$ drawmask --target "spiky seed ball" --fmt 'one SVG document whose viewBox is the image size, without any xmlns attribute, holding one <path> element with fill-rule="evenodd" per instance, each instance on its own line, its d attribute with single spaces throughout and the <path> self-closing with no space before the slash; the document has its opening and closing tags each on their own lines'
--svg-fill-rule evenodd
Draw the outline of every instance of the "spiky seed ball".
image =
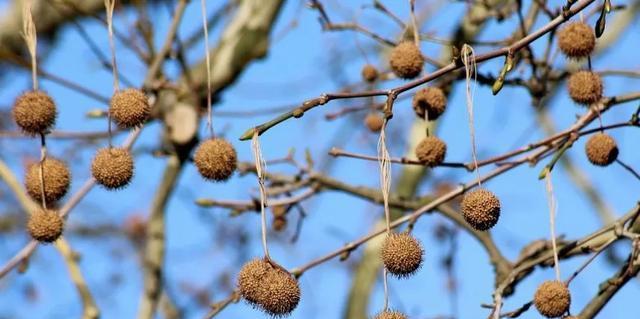
<svg viewBox="0 0 640 319">
<path fill-rule="evenodd" d="M 374 318 L 375 319 L 407 319 L 408 317 L 404 314 L 400 312 L 391 310 L 387 310 L 377 314 Z"/>
<path fill-rule="evenodd" d="M 196 150 L 194 156 L 194 162 L 200 174 L 206 179 L 216 181 L 225 181 L 231 176 L 236 169 L 237 165 L 237 154 L 233 145 L 224 139 L 220 138 L 213 138 L 202 142 Z"/>
<path fill-rule="evenodd" d="M 363 68 L 361 72 L 362 77 L 365 81 L 370 83 L 375 82 L 378 76 L 378 72 L 376 68 L 372 65 L 368 64 L 366 64 Z"/>
<path fill-rule="evenodd" d="M 55 103 L 49 95 L 42 91 L 27 91 L 18 97 L 14 103 L 12 110 L 13 117 L 16 123 L 26 134 L 33 135 L 44 133 L 52 128 L 55 124 L 57 115 L 57 111 Z"/>
<path fill-rule="evenodd" d="M 256 305 L 261 301 L 264 293 L 264 289 L 262 280 L 271 269 L 271 265 L 263 259 L 254 259 L 244 264 L 238 275 L 237 284 L 241 296 L 250 303 Z"/>
<path fill-rule="evenodd" d="M 414 43 L 406 41 L 399 44 L 391 51 L 390 58 L 390 66 L 395 75 L 403 79 L 411 79 L 416 77 L 421 73 L 424 63 L 424 58 L 419 48 Z"/>
<path fill-rule="evenodd" d="M 574 58 L 583 58 L 589 56 L 593 51 L 595 47 L 596 39 L 593 29 L 586 23 L 577 21 L 570 23 L 559 31 L 558 36 L 558 44 L 560 49 L 567 57 Z"/>
<path fill-rule="evenodd" d="M 479 231 L 485 231 L 493 227 L 499 219 L 501 207 L 499 199 L 497 198 L 495 194 L 488 190 L 480 188 L 466 193 L 463 198 L 461 204 L 462 213 L 466 221 L 475 229 Z"/>
<path fill-rule="evenodd" d="M 409 233 L 395 233 L 385 238 L 381 248 L 381 255 L 384 266 L 390 273 L 400 278 L 407 277 L 413 274 L 421 266 L 424 251 L 419 241 Z"/>
<path fill-rule="evenodd" d="M 380 131 L 382 127 L 384 122 L 383 117 L 375 113 L 369 113 L 365 118 L 364 122 L 366 127 L 372 132 L 376 132 Z"/>
<path fill-rule="evenodd" d="M 447 147 L 445 142 L 438 138 L 434 136 L 426 136 L 417 146 L 415 152 L 417 158 L 426 165 L 430 167 L 434 167 L 440 165 L 444 161 L 446 154 Z"/>
<path fill-rule="evenodd" d="M 619 153 L 616 141 L 609 135 L 604 133 L 597 133 L 590 137 L 585 146 L 585 150 L 588 160 L 593 164 L 599 166 L 608 166 L 616 160 Z"/>
<path fill-rule="evenodd" d="M 115 93 L 111 98 L 109 112 L 114 122 L 121 128 L 131 128 L 140 126 L 148 119 L 150 112 L 150 108 L 148 98 L 141 90 L 130 88 Z"/>
<path fill-rule="evenodd" d="M 578 71 L 570 76 L 568 82 L 568 89 L 571 99 L 578 104 L 589 105 L 597 102 L 603 97 L 603 84 L 600 76 L 590 71 Z"/>
<path fill-rule="evenodd" d="M 45 199 L 47 203 L 55 202 L 63 197 L 68 191 L 71 181 L 71 174 L 66 163 L 60 160 L 49 157 L 44 160 L 43 170 L 44 188 Z M 27 168 L 25 179 L 25 187 L 29 195 L 35 200 L 39 202 L 42 201 L 42 194 L 40 172 L 40 162 L 30 164 Z"/>
<path fill-rule="evenodd" d="M 278 266 L 274 265 L 263 259 L 253 259 L 243 266 L 238 276 L 238 286 L 241 296 L 251 304 L 261 309 L 270 315 L 277 316 L 283 316 L 288 314 L 294 310 L 299 302 L 300 298 L 300 290 L 297 282 L 290 273 Z"/>
<path fill-rule="evenodd" d="M 134 164 L 133 157 L 127 149 L 123 148 L 103 148 L 98 150 L 92 162 L 91 170 L 93 176 L 99 184 L 110 190 L 114 190 L 124 187 L 129 184 L 133 176 L 134 170 Z"/>
<path fill-rule="evenodd" d="M 553 318 L 561 316 L 569 310 L 571 302 L 570 292 L 564 283 L 554 280 L 550 280 L 542 283 L 537 289 L 534 296 L 534 304 L 540 314 L 548 318 Z"/>
<path fill-rule="evenodd" d="M 425 112 L 429 120 L 435 120 L 441 116 L 446 108 L 447 99 L 442 89 L 435 87 L 428 87 L 417 91 L 412 100 L 412 104 L 415 114 L 420 118 L 425 118 Z"/>
<path fill-rule="evenodd" d="M 31 213 L 27 223 L 27 230 L 32 238 L 42 243 L 52 243 L 60 237 L 63 231 L 64 226 L 64 222 L 61 216 L 56 211 L 39 209 Z"/>
</svg>

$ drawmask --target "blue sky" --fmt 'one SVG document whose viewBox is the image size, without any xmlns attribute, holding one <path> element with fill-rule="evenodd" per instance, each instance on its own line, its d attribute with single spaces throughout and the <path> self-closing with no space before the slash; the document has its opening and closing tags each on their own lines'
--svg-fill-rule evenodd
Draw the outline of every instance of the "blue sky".
<svg viewBox="0 0 640 319">
<path fill-rule="evenodd" d="M 225 91 L 216 111 L 254 110 L 296 103 L 359 81 L 359 71 L 365 60 L 355 43 L 365 48 L 367 61 L 386 69 L 386 61 L 378 44 L 349 32 L 323 33 L 317 21 L 317 13 L 291 0 L 278 19 L 268 57 L 252 64 L 235 83 Z M 170 291 L 180 305 L 188 307 L 187 318 L 200 318 L 206 309 L 194 306 L 193 296 L 184 292 L 186 286 L 207 290 L 216 301 L 229 294 L 218 279 L 223 272 L 235 277 L 235 270 L 244 262 L 261 254 L 259 239 L 259 215 L 250 213 L 231 218 L 224 209 L 201 209 L 194 204 L 195 198 L 247 199 L 256 194 L 256 176 L 237 176 L 228 184 L 207 184 L 189 164 L 181 176 L 179 187 L 168 206 L 166 268 Z M 299 266 L 369 232 L 382 213 L 382 208 L 342 194 L 329 192 L 303 204 L 308 213 L 299 242 L 289 244 L 294 218 L 285 234 L 270 234 L 272 256 L 287 268 Z M 82 256 L 81 266 L 105 318 L 132 318 L 136 313 L 142 285 L 139 262 L 134 250 L 123 235 L 97 239 L 68 236 L 68 240 Z M 62 260 L 53 247 L 40 247 L 25 275 L 12 274 L 0 280 L 0 318 L 66 318 L 80 315 L 78 298 Z M 377 137 L 362 126 L 363 112 L 326 122 L 323 115 L 351 104 L 345 101 L 335 101 L 270 130 L 260 139 L 266 159 L 282 157 L 294 146 L 299 160 L 303 160 L 303 150 L 309 148 L 319 163 L 332 145 L 363 154 L 375 154 Z M 485 184 L 501 198 L 503 212 L 499 224 L 490 232 L 507 258 L 513 260 L 528 241 L 549 237 L 547 201 L 544 184 L 536 178 L 545 161 L 534 167 L 523 166 Z M 126 189 L 113 194 L 96 187 L 71 214 L 68 227 L 83 225 L 123 224 L 129 215 L 146 214 L 165 161 L 148 153 L 158 146 L 161 129 L 157 123 L 147 126 L 135 147 L 137 171 L 133 183 Z M 476 141 L 481 159 L 543 138 L 545 134 L 536 125 L 535 113 L 524 90 L 505 87 L 496 98 L 487 86 L 478 86 L 475 98 Z M 428 215 L 419 220 L 414 231 L 426 249 L 425 264 L 417 275 L 405 280 L 390 279 L 390 305 L 416 319 L 450 314 L 450 298 L 442 292 L 447 282 L 439 264 L 449 248 L 432 236 L 435 226 L 448 222 L 438 215 Z M 291 318 L 340 318 L 348 290 L 354 257 L 345 262 L 333 260 L 307 272 L 300 280 L 303 298 Z M 489 312 L 479 304 L 492 302 L 493 274 L 484 250 L 473 238 L 461 232 L 458 243 L 455 271 L 459 285 L 458 318 L 484 318 Z M 74 80 L 108 97 L 112 91 L 111 73 L 102 68 L 73 28 L 65 28 L 55 48 L 42 63 L 46 71 Z M 582 237 L 600 227 L 600 220 L 584 193 L 573 184 L 559 165 L 552 176 L 558 205 L 557 232 L 569 238 Z M 584 155 L 583 139 L 566 153 L 582 169 L 618 217 L 636 205 L 638 180 L 616 165 L 604 169 L 590 166 Z M 86 111 L 106 106 L 44 79 L 40 85 L 54 97 L 60 110 L 58 130 L 90 131 L 106 129 L 106 120 L 86 119 Z M 441 121 L 438 136 L 448 143 L 447 161 L 470 161 L 470 148 L 463 82 L 456 85 Z M 358 11 L 363 1 L 324 1 L 335 21 L 351 21 L 356 15 L 359 21 L 392 39 L 400 30 L 390 21 L 370 10 Z M 340 180 L 378 188 L 377 163 L 343 158 L 328 158 L 326 174 Z M 572 283 L 573 311 L 577 313 L 596 292 L 598 284 L 617 270 L 601 257 Z M 89 162 L 97 146 L 105 145 L 105 140 L 78 151 L 78 144 L 67 141 L 49 141 L 50 153 L 74 163 L 72 194 L 89 175 Z M 614 47 L 592 61 L 595 70 L 640 68 L 634 58 L 638 43 L 632 32 L 625 33 Z M 252 160 L 249 143 L 236 140 L 246 129 L 274 115 L 249 118 L 215 117 L 216 130 L 232 140 L 242 161 Z M 414 117 L 408 98 L 396 104 L 388 144 L 393 157 L 404 155 L 408 130 Z M 421 30 L 446 39 L 465 8 L 463 3 L 446 3 L 447 7 L 436 8 Z M 1 157 L 21 176 L 23 160 L 38 156 L 38 140 L 0 139 Z M 558 129 L 566 128 L 585 110 L 575 105 L 563 90 L 549 102 L 549 109 Z M 530 300 L 538 283 L 553 278 L 553 269 L 538 269 L 518 286 L 516 294 L 507 300 L 503 309 L 513 309 Z M 600 318 L 624 318 L 640 291 L 638 282 L 630 282 L 602 311 Z M 0 106 L 7 109 L 17 95 L 31 85 L 26 72 L 16 72 L 0 80 Z M 640 154 L 634 151 L 639 132 L 629 127 L 611 131 L 620 146 L 622 160 L 636 168 L 640 162 Z M 146 69 L 122 44 L 118 44 L 118 64 L 124 75 L 140 85 Z M 434 181 L 467 182 L 474 176 L 453 168 L 436 168 L 420 188 L 419 194 L 428 194 Z M 29 238 L 22 232 L 0 235 L 0 260 L 8 260 Z M 605 96 L 637 91 L 640 81 L 608 76 L 605 80 Z M 479 38 L 486 40 L 502 39 L 516 24 L 515 17 L 500 23 L 492 22 Z M 200 27 L 199 1 L 191 2 L 179 32 L 183 37 Z M 628 120 L 638 103 L 630 103 L 616 107 L 602 116 L 603 124 Z M 219 318 L 261 318 L 261 314 L 242 302 L 227 308 Z M 93 20 L 81 21 L 106 54 L 109 45 L 104 27 Z M 169 19 L 166 7 L 152 9 L 158 43 L 162 43 Z M 247 233 L 249 243 L 244 251 L 220 238 L 220 229 Z M 371 298 L 370 315 L 382 308 L 382 287 L 379 281 Z M 560 263 L 564 279 L 586 258 L 580 257 Z M 409 15 L 406 2 L 383 2 L 404 19 Z M 496 74 L 502 64 L 502 59 L 479 65 L 479 72 Z M 421 49 L 430 57 L 439 57 L 442 45 L 424 42 Z M 187 56 L 193 64 L 203 57 L 201 42 Z M 39 295 L 36 302 L 25 299 L 22 293 L 34 284 Z M 133 12 L 127 12 L 127 20 L 116 17 L 116 27 L 132 20 Z M 622 257 L 628 253 L 628 241 L 616 247 Z M 268 171 L 292 172 L 284 166 L 269 166 Z M 8 212 L 17 210 L 14 202 L 0 204 Z M 538 54 L 544 50 L 544 39 L 533 45 Z M 540 318 L 533 309 L 520 318 Z M 553 60 L 556 67 L 566 64 L 562 56 Z M 211 44 L 215 43 L 221 28 L 211 33 Z M 384 82 L 383 88 L 399 85 L 401 81 Z M 175 77 L 176 67 L 169 62 L 167 69 Z M 392 173 L 397 176 L 402 168 L 394 165 Z M 541 14 L 537 27 L 548 21 Z M 420 7 L 436 5 L 417 0 Z M 298 27 L 287 30 L 294 18 Z M 486 52 L 487 47 L 477 47 L 476 53 Z M 209 10 L 220 5 L 210 0 Z M 636 20 L 629 30 L 640 27 Z"/>
</svg>

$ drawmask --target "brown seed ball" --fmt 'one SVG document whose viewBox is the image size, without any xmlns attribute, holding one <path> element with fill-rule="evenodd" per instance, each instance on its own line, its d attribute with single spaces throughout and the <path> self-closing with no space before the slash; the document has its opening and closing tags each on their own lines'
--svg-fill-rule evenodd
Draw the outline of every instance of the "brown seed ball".
<svg viewBox="0 0 640 319">
<path fill-rule="evenodd" d="M 399 44 L 391 51 L 390 58 L 390 66 L 395 75 L 403 79 L 411 79 L 416 77 L 421 73 L 424 63 L 424 58 L 419 48 L 414 43 L 406 41 Z"/>
<path fill-rule="evenodd" d="M 64 222 L 61 216 L 56 211 L 39 209 L 33 212 L 32 212 L 27 223 L 27 229 L 32 238 L 37 241 L 43 243 L 52 243 L 60 237 L 63 231 L 64 226 Z"/>
<path fill-rule="evenodd" d="M 568 311 L 571 303 L 571 298 L 569 289 L 561 282 L 555 280 L 551 281 L 544 281 L 537 289 L 534 296 L 534 304 L 540 314 L 548 318 L 553 318 L 561 316 Z"/>
<path fill-rule="evenodd" d="M 419 241 L 409 233 L 395 233 L 385 238 L 381 248 L 381 255 L 384 266 L 391 274 L 401 278 L 410 276 L 418 270 L 421 265 L 424 251 Z"/>
<path fill-rule="evenodd" d="M 133 176 L 134 170 L 134 164 L 133 157 L 127 149 L 121 148 L 103 148 L 98 150 L 92 162 L 91 168 L 93 177 L 96 179 L 97 183 L 110 190 L 114 190 L 124 187 L 129 184 Z"/>
<path fill-rule="evenodd" d="M 578 104 L 589 105 L 597 102 L 603 97 L 603 84 L 600 76 L 590 71 L 578 71 L 570 76 L 568 82 L 568 89 L 571 99 Z"/>
<path fill-rule="evenodd" d="M 400 312 L 391 310 L 387 310 L 377 314 L 374 318 L 375 319 L 407 319 L 408 317 L 404 314 Z"/>
<path fill-rule="evenodd" d="M 412 100 L 412 104 L 415 114 L 420 118 L 425 118 L 425 112 L 429 120 L 435 120 L 440 117 L 446 109 L 447 99 L 442 89 L 435 87 L 428 87 L 417 91 Z"/>
<path fill-rule="evenodd" d="M 366 127 L 372 132 L 376 132 L 380 131 L 382 127 L 384 122 L 383 117 L 375 113 L 369 113 L 365 118 L 364 122 Z"/>
<path fill-rule="evenodd" d="M 40 133 L 44 133 L 52 128 L 55 124 L 57 113 L 56 105 L 52 98 L 47 94 L 42 91 L 27 91 L 18 97 L 13 105 L 12 112 L 13 117 L 17 125 L 28 135 L 35 135 Z"/>
<path fill-rule="evenodd" d="M 70 186 L 71 180 L 71 174 L 66 163 L 60 160 L 53 158 L 45 158 L 43 169 L 44 189 L 45 199 L 47 203 L 55 202 L 62 198 L 67 192 Z M 25 187 L 29 195 L 36 201 L 41 202 L 42 200 L 42 194 L 40 172 L 40 162 L 36 162 L 28 166 L 25 178 Z"/>
<path fill-rule="evenodd" d="M 378 77 L 378 72 L 376 68 L 372 65 L 368 64 L 366 64 L 362 69 L 361 73 L 362 77 L 365 81 L 370 83 L 375 82 Z"/>
<path fill-rule="evenodd" d="M 445 142 L 438 138 L 434 136 L 426 136 L 417 146 L 415 152 L 417 158 L 426 165 L 430 167 L 434 167 L 442 164 L 445 158 L 446 154 L 447 147 Z"/>
<path fill-rule="evenodd" d="M 232 144 L 221 138 L 213 138 L 202 142 L 196 150 L 194 156 L 194 162 L 200 174 L 207 180 L 220 181 L 225 181 L 231 176 L 236 169 L 237 165 L 237 154 Z"/>
<path fill-rule="evenodd" d="M 150 112 L 150 105 L 147 97 L 141 90 L 129 88 L 115 93 L 111 98 L 109 111 L 112 118 L 117 125 L 122 128 L 131 128 L 141 126 L 148 119 Z"/>
<path fill-rule="evenodd" d="M 593 164 L 599 166 L 607 166 L 614 162 L 617 159 L 619 152 L 616 141 L 609 135 L 604 133 L 597 133 L 590 137 L 585 146 L 585 150 L 588 160 Z"/>
<path fill-rule="evenodd" d="M 288 314 L 296 308 L 300 299 L 300 289 L 297 282 L 290 273 L 278 266 L 275 266 L 263 259 L 254 259 L 245 264 L 240 271 L 237 283 L 241 296 L 251 304 L 261 309 L 270 315 L 277 316 L 283 316 Z"/>
<path fill-rule="evenodd" d="M 499 219 L 501 207 L 499 199 L 492 192 L 485 189 L 476 189 L 465 194 L 462 200 L 461 205 L 462 212 L 465 219 L 473 228 L 479 231 L 485 231 L 493 227 Z"/>
<path fill-rule="evenodd" d="M 558 32 L 558 45 L 561 51 L 569 58 L 583 58 L 589 56 L 593 51 L 595 47 L 596 39 L 593 29 L 587 24 L 583 22 L 572 22 Z"/>
</svg>

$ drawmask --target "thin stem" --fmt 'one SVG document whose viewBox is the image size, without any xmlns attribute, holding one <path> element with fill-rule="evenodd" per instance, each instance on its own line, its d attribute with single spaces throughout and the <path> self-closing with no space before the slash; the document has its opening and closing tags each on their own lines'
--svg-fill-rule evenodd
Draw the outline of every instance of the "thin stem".
<svg viewBox="0 0 640 319">
<path fill-rule="evenodd" d="M 154 80 L 158 74 L 166 57 L 169 53 L 171 51 L 172 45 L 176 37 L 177 31 L 184 13 L 188 0 L 180 0 L 178 3 L 169 28 L 162 47 L 149 65 L 146 77 L 144 81 L 144 86 L 148 87 L 152 86 Z"/>
<path fill-rule="evenodd" d="M 211 84 L 211 71 L 209 46 L 208 31 L 208 27 L 206 11 L 206 5 L 205 0 L 201 0 L 201 9 L 203 26 L 205 49 L 206 64 L 207 82 L 207 129 L 211 137 L 213 138 L 214 134 L 212 123 L 212 117 Z"/>
<path fill-rule="evenodd" d="M 111 52 L 111 61 L 113 76 L 113 94 L 117 93 L 119 89 L 118 72 L 116 60 L 116 53 L 115 42 L 113 36 L 113 13 L 115 5 L 115 0 L 104 0 L 106 12 L 109 43 Z M 112 136 L 111 113 L 109 110 L 107 113 L 107 129 L 109 137 L 108 142 L 109 148 L 112 148 Z"/>
<path fill-rule="evenodd" d="M 388 310 L 389 298 L 388 279 L 388 272 L 386 268 L 387 267 L 383 267 L 383 280 L 384 294 L 384 298 L 383 311 L 387 311 Z"/>
<path fill-rule="evenodd" d="M 38 90 L 37 72 L 37 34 L 31 11 L 32 9 L 32 0 L 28 0 L 24 2 L 22 21 L 23 19 L 23 37 L 26 43 L 31 59 L 31 64 L 32 80 L 33 90 L 36 91 Z"/>
<path fill-rule="evenodd" d="M 40 149 L 40 158 L 39 169 L 40 187 L 42 204 L 43 210 L 47 210 L 46 196 L 45 189 L 44 167 L 47 154 L 46 142 L 45 135 L 41 132 L 40 137 L 41 144 Z"/>
<path fill-rule="evenodd" d="M 391 232 L 390 225 L 389 197 L 391 174 L 389 162 L 389 154 L 386 145 L 386 127 L 388 123 L 388 119 L 384 119 L 379 138 L 378 145 L 379 158 L 380 174 L 380 180 L 381 190 L 383 198 L 383 202 L 385 218 L 385 222 L 388 236 Z"/>
<path fill-rule="evenodd" d="M 625 163 L 619 159 L 616 159 L 616 163 L 617 163 L 621 166 L 626 170 L 632 174 L 633 176 L 639 180 L 640 180 L 640 174 L 637 172 L 629 165 Z"/>
<path fill-rule="evenodd" d="M 481 185 L 480 176 L 477 158 L 476 141 L 474 125 L 474 103 L 475 87 L 477 79 L 477 68 L 475 60 L 475 53 L 473 48 L 465 43 L 462 48 L 462 60 L 465 70 L 466 87 L 465 91 L 466 95 L 466 104 L 468 115 L 468 123 L 470 131 L 471 147 L 473 163 L 478 182 L 477 181 L 479 188 Z M 473 75 L 473 89 L 472 91 L 471 77 Z"/>
<path fill-rule="evenodd" d="M 415 45 L 418 47 L 420 46 L 420 39 L 418 29 L 418 25 L 415 13 L 415 0 L 409 0 L 410 8 L 410 15 L 412 24 L 413 32 L 413 36 Z"/>
<path fill-rule="evenodd" d="M 549 212 L 550 226 L 550 230 L 554 259 L 554 267 L 557 281 L 561 280 L 560 270 L 559 266 L 558 253 L 557 247 L 555 230 L 556 208 L 556 201 L 553 194 L 553 188 L 551 176 L 551 172 L 546 173 L 546 189 L 548 197 Z"/>
<path fill-rule="evenodd" d="M 599 247 L 597 251 L 589 258 L 575 271 L 573 273 L 566 281 L 565 279 L 565 284 L 569 285 L 589 264 L 595 260 L 597 256 L 599 256 L 601 252 L 605 251 L 606 249 L 607 248 L 617 240 L 617 237 L 613 237 L 606 243 L 603 246 Z"/>
<path fill-rule="evenodd" d="M 266 203 L 266 192 L 264 184 L 264 174 L 266 171 L 266 164 L 263 160 L 260 147 L 259 138 L 258 134 L 255 134 L 252 140 L 252 149 L 254 157 L 255 164 L 259 187 L 260 195 L 260 202 L 261 224 L 261 237 L 264 255 L 267 260 L 271 260 L 268 249 L 267 238 L 267 232 L 266 213 L 265 209 Z"/>
</svg>

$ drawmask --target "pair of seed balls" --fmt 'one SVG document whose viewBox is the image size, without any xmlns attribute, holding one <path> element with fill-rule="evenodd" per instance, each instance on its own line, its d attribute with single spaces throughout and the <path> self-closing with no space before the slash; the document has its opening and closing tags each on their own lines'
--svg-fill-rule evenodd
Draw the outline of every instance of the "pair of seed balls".
<svg viewBox="0 0 640 319">
<path fill-rule="evenodd" d="M 572 22 L 558 32 L 558 46 L 565 56 L 571 59 L 580 59 L 588 57 L 594 50 L 596 42 L 595 34 L 592 28 L 587 24 L 583 22 Z M 590 71 L 578 71 L 570 76 L 568 82 L 568 89 L 571 99 L 578 104 L 587 106 L 600 101 L 603 95 L 603 84 L 600 76 Z"/>
<path fill-rule="evenodd" d="M 534 296 L 534 305 L 540 314 L 548 318 L 554 318 L 559 317 L 568 312 L 571 304 L 571 298 L 570 291 L 564 283 L 556 280 L 552 280 L 550 281 L 546 281 L 539 285 Z"/>
<path fill-rule="evenodd" d="M 99 184 L 110 190 L 116 190 L 124 187 L 128 185 L 132 179 L 134 174 L 134 162 L 133 157 L 128 149 L 124 148 L 115 148 L 109 147 L 98 150 L 92 162 L 91 169 L 93 176 Z M 113 121 L 122 129 L 141 127 L 147 120 L 150 114 L 150 106 L 148 98 L 141 90 L 131 88 L 120 91 L 117 91 L 111 98 L 109 109 L 109 113 Z"/>
<path fill-rule="evenodd" d="M 264 259 L 253 259 L 244 265 L 239 272 L 237 284 L 241 296 L 252 305 L 260 309 L 271 316 L 284 316 L 290 314 L 297 306 L 300 300 L 301 293 L 297 280 L 286 270 L 272 261 Z"/>
</svg>

